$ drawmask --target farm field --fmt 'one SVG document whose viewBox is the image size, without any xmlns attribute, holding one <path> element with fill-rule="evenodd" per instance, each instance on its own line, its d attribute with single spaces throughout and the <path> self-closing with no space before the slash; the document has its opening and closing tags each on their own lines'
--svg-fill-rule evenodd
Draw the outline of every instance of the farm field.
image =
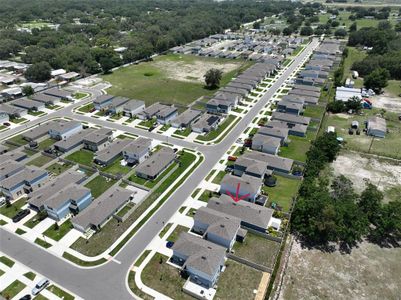
<svg viewBox="0 0 401 300">
<path fill-rule="evenodd" d="M 147 106 L 158 101 L 184 105 L 188 105 L 202 96 L 212 95 L 217 90 L 209 90 L 204 87 L 204 81 L 203 76 L 210 68 L 217 68 L 223 70 L 223 77 L 220 85 L 225 85 L 239 72 L 249 67 L 253 63 L 239 60 L 236 61 L 224 59 L 200 57 L 191 55 L 168 54 L 156 57 L 153 61 L 142 63 L 119 69 L 111 74 L 101 76 L 104 80 L 109 82 L 113 85 L 108 91 L 109 94 L 117 95 L 145 101 Z"/>
</svg>

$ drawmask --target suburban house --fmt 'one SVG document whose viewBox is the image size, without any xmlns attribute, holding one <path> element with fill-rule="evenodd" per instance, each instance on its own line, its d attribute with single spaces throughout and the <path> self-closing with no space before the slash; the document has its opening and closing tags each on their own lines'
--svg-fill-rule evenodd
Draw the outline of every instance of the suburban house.
<svg viewBox="0 0 401 300">
<path fill-rule="evenodd" d="M 233 104 L 231 101 L 227 100 L 219 99 L 213 99 L 215 98 L 211 99 L 206 103 L 206 108 L 209 113 L 214 113 L 218 114 L 222 113 L 226 113 L 230 112 L 233 106 Z"/>
<path fill-rule="evenodd" d="M 7 161 L 15 161 L 19 162 L 28 157 L 27 153 L 17 150 L 13 150 L 13 151 L 2 153 L 0 157 L 0 164 L 2 164 Z"/>
<path fill-rule="evenodd" d="M 198 110 L 188 109 L 176 117 L 171 121 L 171 126 L 177 128 L 188 128 L 202 113 L 202 112 Z"/>
<path fill-rule="evenodd" d="M 112 100 L 114 97 L 114 96 L 106 94 L 105 94 L 98 96 L 94 101 L 93 99 L 93 104 L 95 109 L 98 110 L 106 109 L 112 102 Z"/>
<path fill-rule="evenodd" d="M 170 106 L 160 104 L 162 103 L 157 102 L 147 107 L 143 110 L 137 114 L 137 117 L 142 120 L 145 120 L 150 119 L 156 116 L 156 114 L 160 112 L 163 109 Z"/>
<path fill-rule="evenodd" d="M 253 159 L 250 159 L 243 156 L 240 156 L 235 162 L 234 167 L 233 174 L 237 176 L 241 176 L 244 174 L 255 177 L 263 179 L 266 175 L 271 175 L 272 172 L 267 169 L 268 165 L 267 162 L 265 162 Z"/>
<path fill-rule="evenodd" d="M 6 161 L 0 164 L 0 179 L 1 181 L 12 176 L 17 173 L 24 169 L 24 165 L 18 162 L 12 161 L 8 160 L 10 161 Z"/>
<path fill-rule="evenodd" d="M 76 230 L 86 233 L 90 229 L 94 230 L 98 230 L 116 213 L 127 203 L 131 200 L 132 196 L 132 191 L 120 187 L 116 187 L 108 190 L 100 196 L 94 200 L 89 205 L 85 210 L 76 216 L 72 220 L 72 224 Z"/>
<path fill-rule="evenodd" d="M 300 85 L 294 85 L 294 89 L 305 90 L 309 91 L 313 91 L 317 93 L 321 93 L 320 92 L 321 89 L 317 87 L 310 86 Z"/>
<path fill-rule="evenodd" d="M 279 138 L 274 137 L 260 134 L 255 134 L 252 139 L 252 144 L 251 148 L 254 150 L 260 151 L 266 153 L 273 154 L 277 154 L 281 145 L 281 139 Z"/>
<path fill-rule="evenodd" d="M 94 161 L 98 164 L 104 166 L 110 165 L 113 162 L 119 158 L 122 158 L 122 155 L 123 149 L 133 142 L 129 139 L 116 139 L 112 142 L 105 148 L 96 152 L 95 154 Z"/>
<path fill-rule="evenodd" d="M 239 196 L 237 197 L 242 198 L 247 201 L 254 202 L 258 196 L 260 192 L 262 184 L 262 179 L 257 177 L 250 176 L 245 174 L 240 177 L 231 175 L 232 174 L 226 174 L 223 178 L 220 184 L 220 188 L 219 192 L 222 194 L 232 195 L 234 197 Z M 238 188 L 238 194 L 236 193 Z"/>
<path fill-rule="evenodd" d="M 374 116 L 368 120 L 366 126 L 367 130 L 367 134 L 371 136 L 382 138 L 384 138 L 387 132 L 386 120 L 383 118 L 376 116 Z"/>
<path fill-rule="evenodd" d="M 27 115 L 28 111 L 25 109 L 19 108 L 6 104 L 0 104 L 0 112 L 8 115 L 10 119 L 11 118 L 20 118 L 26 115 Z"/>
<path fill-rule="evenodd" d="M 201 286 L 208 288 L 212 288 L 216 283 L 220 274 L 220 273 L 224 266 L 226 254 L 226 249 L 223 247 L 188 233 L 184 232 L 180 234 L 178 239 L 174 244 L 172 248 L 173 254 L 170 261 L 181 266 L 181 271 L 189 276 L 189 280 Z"/>
<path fill-rule="evenodd" d="M 278 102 L 277 107 L 277 111 L 291 114 L 298 115 L 302 114 L 303 112 L 303 104 L 301 103 L 297 103 L 284 100 L 282 100 Z"/>
<path fill-rule="evenodd" d="M 110 104 L 107 107 L 107 113 L 111 114 L 112 115 L 117 114 L 123 112 L 124 108 L 125 105 L 130 101 L 129 98 L 123 97 L 113 97 Z"/>
<path fill-rule="evenodd" d="M 45 202 L 59 191 L 63 189 L 63 188 L 72 184 L 79 184 L 83 182 L 86 178 L 85 174 L 74 171 L 67 170 L 58 176 L 50 180 L 40 188 L 32 192 L 29 196 L 28 204 L 30 208 L 34 210 L 39 211 L 43 210 Z"/>
<path fill-rule="evenodd" d="M 31 99 L 36 101 L 41 102 L 47 105 L 54 105 L 58 104 L 61 100 L 61 98 L 57 97 L 42 93 L 37 93 L 39 94 L 33 94 L 35 95 L 31 96 Z"/>
<path fill-rule="evenodd" d="M 4 112 L 1 112 L 0 110 L 0 124 L 2 124 L 6 122 L 9 122 L 9 118 L 10 119 L 8 114 Z"/>
<path fill-rule="evenodd" d="M 49 134 L 51 138 L 58 140 L 64 140 L 70 137 L 79 132 L 83 129 L 81 122 L 75 121 L 66 121 L 68 122 L 63 122 L 55 123 L 49 130 Z"/>
<path fill-rule="evenodd" d="M 157 121 L 159 124 L 169 124 L 171 120 L 173 120 L 178 114 L 178 110 L 176 107 L 172 106 L 166 106 L 156 113 Z"/>
<path fill-rule="evenodd" d="M 298 124 L 305 125 L 309 125 L 311 118 L 302 116 L 295 115 L 293 114 L 283 113 L 275 111 L 272 113 L 272 117 L 271 120 L 276 121 L 274 120 L 286 122 L 287 124 L 294 125 Z"/>
<path fill-rule="evenodd" d="M 288 95 L 296 95 L 310 97 L 319 98 L 320 96 L 320 92 L 309 90 L 302 89 L 296 88 L 294 88 L 288 92 Z"/>
<path fill-rule="evenodd" d="M 20 98 L 9 102 L 9 103 L 19 108 L 25 109 L 29 111 L 39 111 L 45 108 L 45 104 L 41 102 L 28 99 L 29 98 Z"/>
<path fill-rule="evenodd" d="M 123 108 L 123 112 L 124 116 L 131 118 L 135 116 L 141 112 L 145 109 L 145 105 L 144 101 L 139 100 L 135 100 L 131 99 L 130 101 L 125 104 Z"/>
<path fill-rule="evenodd" d="M 45 90 L 44 89 L 43 94 L 44 94 L 60 98 L 63 100 L 67 100 L 71 101 L 72 99 L 72 93 L 68 91 L 57 88 L 53 88 Z"/>
<path fill-rule="evenodd" d="M 220 121 L 221 121 L 221 117 L 216 115 L 213 115 L 205 113 L 196 121 L 192 124 L 191 128 L 193 132 L 200 133 L 200 134 L 206 132 L 206 133 L 216 129 L 217 128 Z"/>
<path fill-rule="evenodd" d="M 243 157 L 265 162 L 268 164 L 267 167 L 270 170 L 287 174 L 291 173 L 294 161 L 291 159 L 286 158 L 275 155 L 264 153 L 263 153 L 256 151 L 250 151 L 241 156 Z"/>
<path fill-rule="evenodd" d="M 22 136 L 25 140 L 30 141 L 34 141 L 40 138 L 45 136 L 49 134 L 50 129 L 54 128 L 59 123 L 64 123 L 67 121 L 56 120 L 58 121 L 51 121 L 47 123 L 43 124 L 40 124 L 40 126 L 37 126 L 22 133 Z"/>
<path fill-rule="evenodd" d="M 286 128 L 276 127 L 262 127 L 258 129 L 257 133 L 260 135 L 270 136 L 272 137 L 279 138 L 281 146 L 285 145 L 287 144 L 289 129 L 285 127 Z"/>
<path fill-rule="evenodd" d="M 207 240 L 224 247 L 229 250 L 230 250 L 235 243 L 240 226 L 241 220 L 237 218 L 230 215 L 225 214 L 206 207 L 200 207 L 196 212 L 194 218 L 194 224 L 191 230 L 203 236 Z"/>
<path fill-rule="evenodd" d="M 74 184 L 69 185 L 65 186 L 54 194 L 49 197 L 44 203 L 44 209 L 47 213 L 49 217 L 57 221 L 61 220 L 71 213 L 76 214 L 84 209 L 91 203 L 92 199 L 91 190 L 85 187 Z"/>
<path fill-rule="evenodd" d="M 261 232 L 265 232 L 270 225 L 273 213 L 273 210 L 256 204 L 244 201 L 234 202 L 229 196 L 225 195 L 221 195 L 219 199 L 214 197 L 208 200 L 207 208 L 209 208 L 223 213 L 229 215 L 239 218 L 241 221 L 241 226 L 246 229 L 251 229 L 256 230 Z"/>
<path fill-rule="evenodd" d="M 142 163 L 145 159 L 149 158 L 149 154 L 152 148 L 151 146 L 152 144 L 152 140 L 146 138 L 140 137 L 130 143 L 124 148 L 122 149 L 122 153 L 125 161 L 130 164 Z"/>
<path fill-rule="evenodd" d="M 25 194 L 28 194 L 33 191 L 41 187 L 48 179 L 48 172 L 34 166 L 25 166 L 22 170 L 7 178 L 2 180 L 0 183 L 0 187 L 3 194 L 7 197 L 11 199 L 15 199 L 20 197 Z"/>
<path fill-rule="evenodd" d="M 141 163 L 136 167 L 136 176 L 146 179 L 153 180 L 163 171 L 175 160 L 176 156 L 175 152 L 170 147 L 164 147 L 158 151 Z"/>
<path fill-rule="evenodd" d="M 282 98 L 283 101 L 293 102 L 298 103 L 300 103 L 304 105 L 317 105 L 319 100 L 319 98 L 317 97 L 306 96 L 294 94 L 290 94 L 288 95 L 284 95 Z"/>
<path fill-rule="evenodd" d="M 58 141 L 57 142 L 53 144 L 54 149 L 61 152 L 65 153 L 73 149 L 82 145 L 85 137 L 90 134 L 96 131 L 95 130 L 95 129 L 90 128 L 88 129 L 84 129 L 76 133 L 65 139 Z"/>
<path fill-rule="evenodd" d="M 110 143 L 112 139 L 112 130 L 104 128 L 95 131 L 85 136 L 84 141 L 83 139 L 84 148 L 93 151 L 98 151 L 103 149 L 107 147 Z"/>
<path fill-rule="evenodd" d="M 307 125 L 297 124 L 289 124 L 285 122 L 281 121 L 269 121 L 268 123 L 264 125 L 267 128 L 271 128 L 288 129 L 288 134 L 290 135 L 303 137 L 306 136 L 307 129 L 308 127 Z M 264 133 L 258 132 L 262 134 Z"/>
</svg>

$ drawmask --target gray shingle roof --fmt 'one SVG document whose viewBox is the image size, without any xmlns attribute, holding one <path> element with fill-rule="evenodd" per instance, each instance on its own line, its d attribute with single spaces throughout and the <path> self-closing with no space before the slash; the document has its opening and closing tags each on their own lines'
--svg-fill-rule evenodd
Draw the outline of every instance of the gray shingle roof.
<svg viewBox="0 0 401 300">
<path fill-rule="evenodd" d="M 89 193 L 92 192 L 88 188 L 74 184 L 70 184 L 66 186 L 65 186 L 60 190 L 59 190 L 54 194 L 45 200 L 44 204 L 49 207 L 55 209 L 59 208 L 62 205 L 68 201 L 77 201 L 84 197 Z"/>
<path fill-rule="evenodd" d="M 221 182 L 221 185 L 227 185 L 236 188 L 239 182 L 242 190 L 252 194 L 257 194 L 261 186 L 262 182 L 260 178 L 255 177 L 247 175 L 243 175 L 242 177 L 234 176 L 230 174 L 226 174 L 223 178 Z"/>
<path fill-rule="evenodd" d="M 293 114 L 283 113 L 275 111 L 272 114 L 272 120 L 277 120 L 292 123 L 299 124 L 308 125 L 311 120 L 311 118 L 302 116 L 300 116 Z"/>
<path fill-rule="evenodd" d="M 158 151 L 151 156 L 136 167 L 136 172 L 139 173 L 144 174 L 150 177 L 155 177 L 164 169 L 175 159 L 176 155 L 172 149 L 167 147 L 164 147 Z"/>
<path fill-rule="evenodd" d="M 34 166 L 28 166 L 24 168 L 24 169 L 17 173 L 1 181 L 1 186 L 6 189 L 11 189 L 15 187 L 17 185 L 24 182 L 29 182 L 45 174 L 47 174 L 47 171 Z"/>
<path fill-rule="evenodd" d="M 285 158 L 270 154 L 258 152 L 259 151 L 249 151 L 243 155 L 243 157 L 257 160 L 267 162 L 268 164 L 268 168 L 278 169 L 285 170 L 289 172 L 291 169 L 294 161 L 291 159 Z"/>
<path fill-rule="evenodd" d="M 174 119 L 172 122 L 172 123 L 177 124 L 180 126 L 182 125 L 186 126 L 192 122 L 194 120 L 201 115 L 202 112 L 197 110 L 189 109 L 188 109 L 182 113 L 175 118 Z"/>
</svg>

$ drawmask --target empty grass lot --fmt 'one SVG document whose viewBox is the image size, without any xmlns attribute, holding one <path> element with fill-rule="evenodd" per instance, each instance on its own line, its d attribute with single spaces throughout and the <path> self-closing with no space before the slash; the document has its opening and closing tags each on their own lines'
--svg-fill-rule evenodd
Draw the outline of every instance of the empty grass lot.
<svg viewBox="0 0 401 300">
<path fill-rule="evenodd" d="M 110 219 L 102 228 L 102 230 L 93 235 L 89 240 L 80 238 L 70 247 L 88 256 L 95 256 L 105 251 L 140 217 L 144 214 L 151 204 L 155 202 L 165 190 L 169 188 L 176 180 L 190 165 L 196 159 L 194 155 L 188 152 L 186 152 L 180 157 L 181 165 L 173 172 L 174 173 L 161 183 L 159 187 L 152 192 L 137 208 L 125 221 L 120 223 L 114 218 Z M 151 213 L 150 211 L 144 220 L 146 220 Z M 143 220 L 137 225 L 140 227 Z M 158 209 L 158 204 L 154 209 Z M 181 184 L 181 182 L 176 184 Z"/>
<path fill-rule="evenodd" d="M 344 66 L 343 81 L 344 81 L 348 78 L 352 78 L 351 70 L 353 62 L 362 61 L 367 55 L 367 53 L 354 47 L 347 47 L 348 49 L 348 55 L 344 60 Z"/>
<path fill-rule="evenodd" d="M 0 214 L 1 214 L 9 218 L 10 218 L 14 217 L 17 212 L 26 204 L 26 198 L 22 198 L 18 200 L 11 203 L 11 206 L 7 207 L 7 205 L 2 205 L 4 206 L 0 207 Z"/>
<path fill-rule="evenodd" d="M 2 291 L 0 295 L 6 299 L 11 299 L 13 298 L 26 287 L 26 285 L 18 280 L 16 280 L 13 282 Z"/>
<path fill-rule="evenodd" d="M 270 207 L 273 202 L 282 207 L 283 211 L 288 212 L 291 206 L 292 202 L 292 198 L 296 195 L 301 182 L 300 180 L 292 179 L 276 175 L 277 181 L 275 187 L 262 186 L 263 191 L 268 194 L 269 198 L 268 202 L 267 202 L 266 206 Z"/>
<path fill-rule="evenodd" d="M 386 120 L 388 132 L 389 131 L 383 139 L 379 138 L 375 138 L 365 135 L 362 131 L 364 127 L 364 121 L 373 116 L 380 113 L 380 109 L 374 109 L 370 110 L 362 110 L 363 115 L 330 114 L 326 114 L 322 125 L 322 129 L 319 134 L 323 132 L 329 126 L 334 126 L 338 136 L 344 138 L 345 142 L 345 148 L 351 150 L 385 156 L 398 159 L 401 159 L 401 141 L 400 137 L 401 131 L 401 123 L 398 119 L 398 114 L 389 112 L 385 113 L 384 117 Z M 353 120 L 358 121 L 361 129 L 361 134 L 359 135 L 349 135 L 348 130 Z"/>
<path fill-rule="evenodd" d="M 159 56 L 150 62 L 146 62 L 120 69 L 110 74 L 102 76 L 104 80 L 109 82 L 113 85 L 108 91 L 108 93 L 119 96 L 123 96 L 135 99 L 144 100 L 147 106 L 155 102 L 160 101 L 186 105 L 191 103 L 200 97 L 206 95 L 212 95 L 217 90 L 209 90 L 204 88 L 203 82 L 194 81 L 190 78 L 193 72 L 198 72 L 199 65 L 203 63 L 214 64 L 215 68 L 227 64 L 236 64 L 237 68 L 232 71 L 224 73 L 222 78 L 221 85 L 225 85 L 240 71 L 249 67 L 252 63 L 239 60 L 235 62 L 231 60 L 209 58 L 190 55 L 167 54 Z M 189 74 L 181 80 L 177 79 L 178 75 L 170 72 L 185 73 Z"/>
<path fill-rule="evenodd" d="M 64 172 L 65 171 L 72 167 L 72 165 L 68 163 L 54 163 L 46 169 L 48 171 L 52 173 L 57 176 Z"/>
<path fill-rule="evenodd" d="M 53 158 L 48 156 L 42 155 L 41 155 L 36 158 L 35 158 L 26 164 L 35 166 L 40 167 L 41 167 L 50 162 L 54 159 Z"/>
<path fill-rule="evenodd" d="M 180 270 L 171 266 L 167 264 L 168 257 L 158 253 L 156 253 L 145 267 L 142 272 L 141 277 L 143 283 L 147 286 L 154 289 L 159 292 L 164 294 L 173 299 L 178 300 L 194 299 L 192 297 L 182 292 L 182 287 L 186 280 L 180 276 Z"/>
<path fill-rule="evenodd" d="M 58 229 L 55 229 L 55 228 L 54 224 L 49 227 L 44 233 L 44 235 L 56 241 L 58 241 L 68 233 L 72 228 L 72 224 L 70 220 L 68 220 L 61 224 Z"/>
<path fill-rule="evenodd" d="M 88 166 L 92 166 L 93 161 L 94 153 L 88 150 L 81 149 L 67 156 L 66 159 L 69 160 L 76 162 L 76 163 Z"/>
<path fill-rule="evenodd" d="M 309 149 L 311 144 L 311 141 L 306 137 L 291 136 L 288 138 L 292 141 L 288 143 L 288 146 L 284 146 L 280 147 L 279 157 L 280 156 L 288 158 L 299 161 L 304 162 L 306 161 L 306 153 Z"/>
<path fill-rule="evenodd" d="M 277 254 L 280 247 L 280 243 L 270 240 L 266 239 L 261 236 L 248 232 L 244 242 L 242 243 L 236 242 L 233 248 L 235 251 L 235 255 L 246 259 L 258 264 L 268 267 L 272 267 L 274 263 Z"/>
<path fill-rule="evenodd" d="M 114 184 L 116 183 L 116 181 L 99 175 L 86 184 L 85 187 L 89 188 L 91 191 L 93 198 L 97 198 L 102 194 Z"/>
<path fill-rule="evenodd" d="M 219 300 L 228 299 L 233 300 L 254 299 L 255 295 L 253 291 L 258 289 L 260 281 L 262 277 L 262 272 L 252 268 L 244 265 L 230 259 L 225 263 L 226 267 L 225 271 L 221 273 L 220 277 L 217 283 L 218 288 L 214 299 Z"/>
</svg>

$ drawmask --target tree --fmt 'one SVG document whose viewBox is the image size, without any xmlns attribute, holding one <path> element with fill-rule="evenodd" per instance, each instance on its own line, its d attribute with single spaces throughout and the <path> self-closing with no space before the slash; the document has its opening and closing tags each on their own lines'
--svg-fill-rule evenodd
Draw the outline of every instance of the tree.
<svg viewBox="0 0 401 300">
<path fill-rule="evenodd" d="M 25 96 L 29 96 L 34 94 L 34 90 L 31 85 L 27 85 L 22 88 L 22 92 Z"/>
<path fill-rule="evenodd" d="M 340 113 L 345 111 L 346 110 L 345 103 L 342 101 L 331 101 L 333 102 L 329 102 L 327 106 L 327 111 L 334 113 Z"/>
<path fill-rule="evenodd" d="M 101 56 L 99 63 L 104 74 L 110 73 L 111 70 L 114 66 L 114 64 L 111 58 L 112 57 L 106 56 L 102 57 Z"/>
<path fill-rule="evenodd" d="M 341 28 L 340 28 L 336 30 L 334 34 L 336 37 L 345 37 L 347 35 L 347 31 L 345 29 Z"/>
<path fill-rule="evenodd" d="M 29 80 L 35 82 L 43 82 L 49 80 L 51 77 L 51 66 L 46 62 L 42 61 L 42 62 L 35 63 L 28 67 L 25 73 L 25 77 Z"/>
<path fill-rule="evenodd" d="M 358 205 L 359 209 L 366 215 L 368 219 L 372 224 L 376 223 L 378 215 L 379 215 L 383 198 L 383 193 L 378 190 L 376 186 L 368 182 L 365 189 L 361 194 L 359 198 Z"/>
<path fill-rule="evenodd" d="M 222 76 L 223 72 L 221 70 L 212 68 L 213 69 L 209 69 L 204 76 L 205 80 L 206 86 L 211 89 L 218 87 L 222 78 Z"/>
<path fill-rule="evenodd" d="M 388 70 L 383 68 L 379 68 L 373 71 L 364 78 L 364 84 L 366 88 L 373 89 L 376 93 L 380 93 L 383 88 L 387 86 L 388 82 L 389 77 L 390 79 L 390 74 Z"/>
<path fill-rule="evenodd" d="M 350 25 L 349 31 L 352 32 L 358 31 L 357 30 L 357 24 L 358 23 L 354 22 Z"/>
<path fill-rule="evenodd" d="M 53 228 L 56 232 L 57 231 L 59 230 L 59 226 L 57 222 L 55 222 Z"/>
<path fill-rule="evenodd" d="M 313 35 L 313 31 L 314 32 L 312 28 L 313 27 L 307 26 L 305 26 L 301 28 L 300 35 L 304 36 L 308 36 Z"/>
<path fill-rule="evenodd" d="M 348 110 L 353 110 L 357 112 L 361 110 L 362 108 L 362 106 L 361 99 L 360 99 L 357 97 L 351 97 L 345 104 L 345 108 L 348 112 Z"/>
<path fill-rule="evenodd" d="M 261 23 L 259 22 L 254 22 L 253 25 L 253 29 L 260 29 Z"/>
</svg>

